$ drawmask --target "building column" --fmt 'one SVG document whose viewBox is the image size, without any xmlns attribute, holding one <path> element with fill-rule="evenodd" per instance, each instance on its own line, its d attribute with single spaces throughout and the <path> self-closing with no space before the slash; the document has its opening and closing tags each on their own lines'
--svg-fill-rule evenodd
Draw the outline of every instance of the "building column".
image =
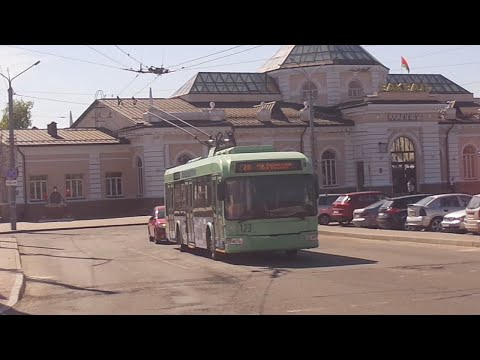
<svg viewBox="0 0 480 360">
<path fill-rule="evenodd" d="M 90 154 L 89 159 L 89 171 L 90 193 L 90 197 L 89 195 L 90 200 L 98 200 L 102 198 L 101 187 L 101 180 L 100 159 L 99 154 Z"/>
<path fill-rule="evenodd" d="M 164 145 L 159 143 L 153 143 L 155 144 L 148 145 L 144 147 L 144 165 L 145 187 L 145 196 L 151 198 L 163 198 L 164 194 L 164 174 L 165 168 L 164 149 Z"/>
</svg>

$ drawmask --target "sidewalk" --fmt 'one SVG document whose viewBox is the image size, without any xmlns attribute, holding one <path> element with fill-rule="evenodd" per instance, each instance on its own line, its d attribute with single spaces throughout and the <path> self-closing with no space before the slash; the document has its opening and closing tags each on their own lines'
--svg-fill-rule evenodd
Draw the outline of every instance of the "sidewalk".
<svg viewBox="0 0 480 360">
<path fill-rule="evenodd" d="M 320 236 L 323 235 L 373 240 L 396 241 L 401 241 L 423 243 L 473 247 L 480 247 L 480 236 L 471 234 L 436 233 L 420 231 L 401 231 L 393 230 L 371 229 L 352 227 L 344 227 L 332 225 L 333 226 L 318 226 Z"/>
<path fill-rule="evenodd" d="M 25 286 L 25 280 L 21 264 L 21 259 L 18 248 L 18 244 L 14 234 L 17 233 L 23 233 L 53 230 L 69 230 L 87 228 L 94 228 L 118 226 L 143 225 L 147 226 L 149 216 L 139 216 L 137 217 L 118 218 L 108 219 L 86 220 L 63 221 L 43 223 L 31 223 L 23 222 L 17 223 L 17 231 L 11 231 L 10 223 L 4 223 L 0 224 L 0 314 L 5 313 L 15 305 L 22 296 Z"/>
</svg>

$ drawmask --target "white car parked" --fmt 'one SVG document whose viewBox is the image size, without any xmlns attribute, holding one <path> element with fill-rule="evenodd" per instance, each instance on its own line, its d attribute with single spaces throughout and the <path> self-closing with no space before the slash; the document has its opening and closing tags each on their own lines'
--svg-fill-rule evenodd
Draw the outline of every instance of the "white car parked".
<svg viewBox="0 0 480 360">
<path fill-rule="evenodd" d="M 465 233 L 466 231 L 465 226 L 465 222 L 464 222 L 466 214 L 466 210 L 458 210 L 460 211 L 453 212 L 448 214 L 444 216 L 443 220 L 441 223 L 442 226 L 444 231 L 449 232 L 454 232 Z"/>
</svg>

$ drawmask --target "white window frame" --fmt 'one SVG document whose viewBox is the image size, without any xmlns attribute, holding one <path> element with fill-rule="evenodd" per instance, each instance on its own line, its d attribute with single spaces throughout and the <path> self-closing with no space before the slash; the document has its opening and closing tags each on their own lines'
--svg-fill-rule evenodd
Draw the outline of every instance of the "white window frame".
<svg viewBox="0 0 480 360">
<path fill-rule="evenodd" d="M 354 80 L 350 82 L 348 86 L 348 97 L 353 98 L 360 97 L 364 96 L 364 90 L 362 85 L 358 80 Z M 358 85 L 359 86 L 352 87 L 352 84 Z"/>
<path fill-rule="evenodd" d="M 321 169 L 323 181 L 323 186 L 328 187 L 333 186 L 337 186 L 337 178 L 336 159 L 336 155 L 335 151 L 331 150 L 327 150 L 322 153 L 321 160 Z M 332 159 L 324 159 L 324 154 L 328 152 L 332 153 L 335 157 Z"/>
<path fill-rule="evenodd" d="M 106 176 L 106 183 L 105 181 L 106 186 L 105 193 L 107 198 L 115 198 L 122 197 L 124 196 L 123 189 L 124 189 L 123 182 L 121 174 L 120 176 Z M 120 183 L 120 188 L 121 192 L 118 192 L 118 186 Z"/>
<path fill-rule="evenodd" d="M 312 92 L 312 102 L 313 104 L 318 97 L 318 88 L 316 84 L 312 81 L 307 81 L 307 82 L 303 84 L 301 91 L 301 97 L 302 101 L 308 101 L 308 94 L 311 89 Z"/>
<path fill-rule="evenodd" d="M 30 177 L 29 186 L 29 200 L 32 201 L 45 201 L 44 194 L 48 193 L 47 192 L 47 176 L 45 176 L 39 175 L 41 176 L 32 176 Z M 34 186 L 34 193 L 35 197 L 33 199 L 32 196 L 31 187 L 33 182 Z M 37 183 L 41 184 L 40 185 L 40 194 L 37 194 Z M 31 180 L 34 178 L 38 178 L 39 179 Z M 40 179 L 40 178 L 44 178 L 45 179 Z"/>
<path fill-rule="evenodd" d="M 66 174 L 65 187 L 65 199 L 68 200 L 82 199 L 84 198 L 83 191 L 84 186 L 83 185 L 83 175 L 81 174 L 68 174 L 67 176 Z M 70 196 L 67 196 L 67 189 L 70 189 Z M 76 196 L 73 195 L 76 193 Z"/>
<path fill-rule="evenodd" d="M 477 179 L 476 172 L 476 150 L 473 146 L 469 145 L 464 148 L 462 156 L 463 164 L 463 171 L 464 179 L 467 180 L 475 180 Z M 469 149 L 473 149 L 473 152 L 465 152 L 471 150 Z"/>
</svg>

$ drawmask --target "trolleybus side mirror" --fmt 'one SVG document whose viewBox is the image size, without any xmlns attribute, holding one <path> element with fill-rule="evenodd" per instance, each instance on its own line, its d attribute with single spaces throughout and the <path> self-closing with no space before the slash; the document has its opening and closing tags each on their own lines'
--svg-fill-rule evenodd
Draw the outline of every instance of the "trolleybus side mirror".
<svg viewBox="0 0 480 360">
<path fill-rule="evenodd" d="M 218 201 L 222 201 L 225 200 L 225 183 L 222 181 L 220 181 L 217 185 L 217 199 Z"/>
</svg>

